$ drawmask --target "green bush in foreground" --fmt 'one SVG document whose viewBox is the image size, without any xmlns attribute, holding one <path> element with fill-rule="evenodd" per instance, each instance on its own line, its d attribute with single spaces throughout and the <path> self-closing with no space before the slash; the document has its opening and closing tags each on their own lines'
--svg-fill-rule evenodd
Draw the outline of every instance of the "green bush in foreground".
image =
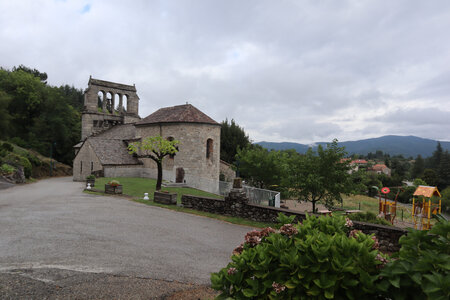
<svg viewBox="0 0 450 300">
<path fill-rule="evenodd" d="M 450 299 L 450 222 L 443 220 L 439 220 L 430 231 L 422 231 L 412 230 L 405 236 L 401 237 L 399 242 L 402 246 L 397 256 L 398 259 L 393 261 L 384 268 L 380 274 L 383 278 L 378 287 L 387 296 L 394 299 Z"/>
<path fill-rule="evenodd" d="M 277 231 L 269 227 L 262 230 L 249 232 L 245 237 L 245 242 L 235 249 L 227 267 L 211 275 L 212 288 L 222 292 L 218 299 L 392 299 L 450 299 L 450 223 L 441 217 L 430 231 L 421 231 L 410 229 L 409 234 L 400 238 L 401 250 L 388 261 L 387 257 L 378 251 L 378 242 L 375 236 L 368 236 L 356 230 L 351 230 L 351 220 L 340 217 L 309 217 L 300 225 L 285 224 Z M 282 215 L 279 220 L 286 222 L 294 220 Z"/>
<path fill-rule="evenodd" d="M 7 164 L 2 164 L 0 167 L 0 174 L 4 175 L 8 175 L 14 172 L 15 170 L 16 169 L 12 166 Z"/>
<path fill-rule="evenodd" d="M 227 267 L 211 275 L 212 287 L 222 292 L 218 299 L 225 299 L 229 297 L 233 299 L 348 299 L 375 298 L 377 293 L 375 283 L 378 278 L 379 270 L 387 261 L 385 256 L 377 250 L 378 243 L 375 237 L 366 235 L 356 230 L 350 230 L 352 225 L 351 221 L 342 217 L 309 217 L 301 224 L 286 224 L 276 231 L 270 227 L 262 230 L 249 232 L 245 237 L 245 242 L 235 250 Z"/>
</svg>

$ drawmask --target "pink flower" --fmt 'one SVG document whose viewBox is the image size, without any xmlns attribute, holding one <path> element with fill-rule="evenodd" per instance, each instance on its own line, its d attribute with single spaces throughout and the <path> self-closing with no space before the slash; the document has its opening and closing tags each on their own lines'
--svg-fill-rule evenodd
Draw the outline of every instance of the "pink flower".
<svg viewBox="0 0 450 300">
<path fill-rule="evenodd" d="M 270 233 L 274 233 L 276 232 L 273 228 L 269 227 L 265 227 L 267 228 L 262 229 L 261 234 L 260 232 L 261 237 L 266 237 L 270 235 Z"/>
<path fill-rule="evenodd" d="M 361 230 L 353 229 L 355 230 L 351 230 L 349 234 L 349 237 L 352 237 L 356 239 L 358 234 L 361 233 Z"/>
<path fill-rule="evenodd" d="M 243 244 L 241 244 L 241 245 L 235 248 L 232 253 L 234 255 L 239 255 L 243 252 L 244 248 L 243 249 Z"/>
<path fill-rule="evenodd" d="M 346 218 L 346 221 L 345 226 L 348 227 L 353 227 L 353 222 L 348 218 Z"/>
<path fill-rule="evenodd" d="M 232 275 L 236 273 L 237 272 L 236 268 L 232 267 L 230 267 L 227 271 L 228 275 Z"/>
<path fill-rule="evenodd" d="M 280 229 L 280 233 L 286 235 L 290 237 L 298 233 L 298 229 L 296 228 L 291 224 L 284 224 Z"/>
<path fill-rule="evenodd" d="M 377 260 L 381 262 L 381 264 L 376 267 L 378 268 L 383 268 L 387 263 L 388 262 L 387 259 L 382 256 L 383 255 L 377 254 L 377 257 L 376 255 L 375 260 Z"/>
<path fill-rule="evenodd" d="M 283 285 L 275 282 L 273 282 L 272 286 L 276 293 L 278 294 L 282 292 L 286 289 L 286 286 Z"/>
<path fill-rule="evenodd" d="M 257 245 L 261 242 L 261 232 L 257 231 L 258 230 L 254 230 L 252 231 L 247 233 L 245 237 L 245 243 L 252 247 L 253 247 Z"/>
</svg>

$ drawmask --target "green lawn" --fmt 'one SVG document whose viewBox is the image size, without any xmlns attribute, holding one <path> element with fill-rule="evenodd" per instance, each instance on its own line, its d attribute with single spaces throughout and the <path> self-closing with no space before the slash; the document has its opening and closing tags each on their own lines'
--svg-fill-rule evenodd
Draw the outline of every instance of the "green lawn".
<svg viewBox="0 0 450 300">
<path fill-rule="evenodd" d="M 140 178 L 110 178 L 102 177 L 96 179 L 95 185 L 95 189 L 104 191 L 104 185 L 108 182 L 112 180 L 118 180 L 123 186 L 123 193 L 136 198 L 143 199 L 144 193 L 148 193 L 151 200 L 153 200 L 153 194 L 155 190 L 156 184 L 156 179 Z M 200 190 L 192 188 L 176 188 L 172 187 L 164 188 L 163 186 L 162 190 L 177 193 L 177 203 L 180 204 L 182 195 L 187 194 L 197 196 L 202 196 L 214 198 L 219 199 L 223 199 L 222 196 L 210 193 Z"/>
<path fill-rule="evenodd" d="M 375 213 L 377 216 L 379 212 L 379 200 L 374 198 L 362 195 L 351 195 L 349 196 L 343 195 L 343 209 L 348 210 L 359 209 L 365 212 L 369 211 Z M 403 220 L 408 221 L 412 221 L 411 210 L 404 207 L 398 206 L 397 211 L 397 215 L 396 219 L 401 221 L 402 215 L 403 210 Z"/>
<path fill-rule="evenodd" d="M 216 214 L 194 210 L 178 206 L 161 204 L 153 202 L 153 193 L 155 190 L 156 184 L 156 180 L 152 179 L 138 178 L 97 178 L 96 180 L 94 189 L 104 192 L 104 184 L 114 179 L 119 181 L 123 186 L 123 194 L 133 197 L 133 201 L 152 206 L 156 206 L 178 211 L 216 219 L 231 223 L 236 224 L 260 228 L 270 226 L 274 227 L 276 225 L 272 223 L 257 222 L 241 218 Z M 200 196 L 204 196 L 219 199 L 223 199 L 222 196 L 191 188 L 164 188 L 161 190 L 164 190 L 177 193 L 177 203 L 181 204 L 181 196 L 185 194 Z M 149 193 L 150 201 L 146 200 L 142 200 L 145 192 Z M 104 193 L 95 192 L 94 190 L 87 193 L 90 193 L 100 195 L 104 195 Z"/>
</svg>

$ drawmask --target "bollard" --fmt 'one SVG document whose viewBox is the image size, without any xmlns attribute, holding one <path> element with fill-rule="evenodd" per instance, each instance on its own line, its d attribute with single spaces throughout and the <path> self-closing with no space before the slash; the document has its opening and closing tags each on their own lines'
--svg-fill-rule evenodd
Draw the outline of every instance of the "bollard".
<svg viewBox="0 0 450 300">
<path fill-rule="evenodd" d="M 90 183 L 87 183 L 87 187 L 86 188 L 87 190 L 91 190 L 91 186 Z"/>
<path fill-rule="evenodd" d="M 146 200 L 149 200 L 148 193 L 144 193 L 144 198 L 142 199 Z"/>
</svg>

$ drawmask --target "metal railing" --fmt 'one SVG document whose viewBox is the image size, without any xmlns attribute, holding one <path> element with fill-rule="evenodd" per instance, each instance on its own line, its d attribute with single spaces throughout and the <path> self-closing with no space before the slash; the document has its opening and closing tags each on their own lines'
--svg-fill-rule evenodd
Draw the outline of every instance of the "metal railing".
<svg viewBox="0 0 450 300">
<path fill-rule="evenodd" d="M 280 208 L 280 192 L 252 187 L 251 186 L 243 185 L 243 188 L 250 202 L 255 204 L 272 206 Z M 219 193 L 223 196 L 227 196 L 232 189 L 233 183 L 229 182 L 219 181 Z"/>
</svg>

